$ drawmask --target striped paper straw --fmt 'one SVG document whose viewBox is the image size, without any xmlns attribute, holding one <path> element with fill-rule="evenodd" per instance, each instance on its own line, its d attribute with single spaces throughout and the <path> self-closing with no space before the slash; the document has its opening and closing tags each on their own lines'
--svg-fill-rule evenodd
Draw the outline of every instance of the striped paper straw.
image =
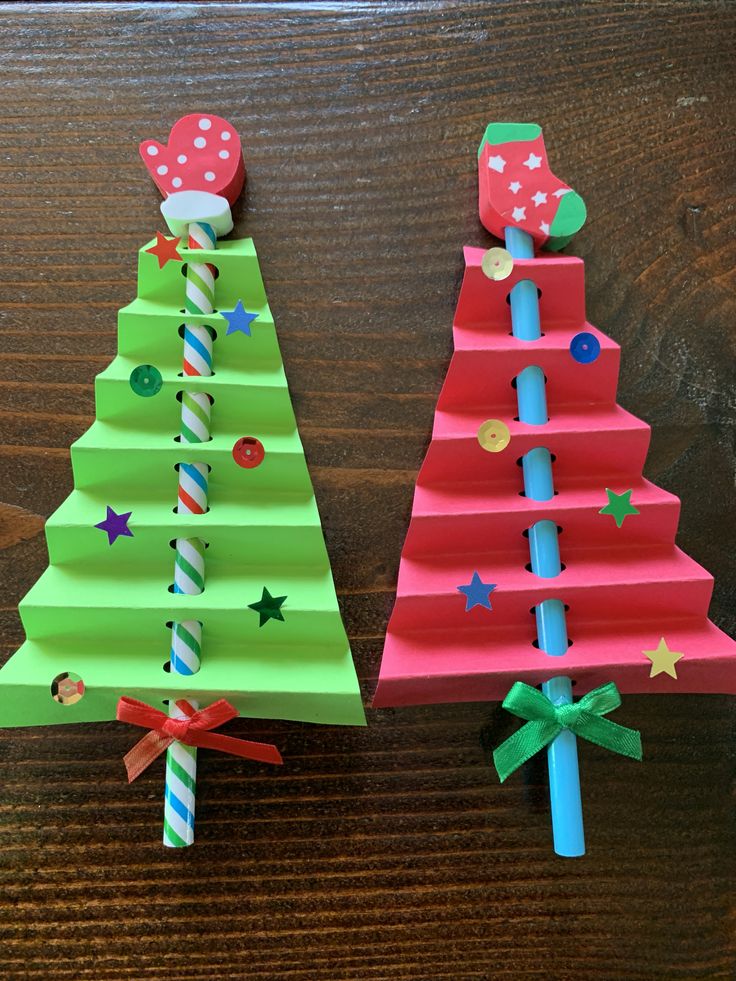
<svg viewBox="0 0 736 981">
<path fill-rule="evenodd" d="M 167 751 L 163 841 L 167 847 L 184 847 L 193 843 L 196 794 L 196 748 L 174 741 Z M 205 542 L 198 538 L 176 538 L 174 593 L 196 595 L 205 589 Z M 200 669 L 203 624 L 196 620 L 173 622 L 170 659 L 171 671 L 190 677 Z M 209 467 L 203 463 L 180 463 L 177 514 L 204 514 L 207 510 Z M 210 438 L 210 398 L 201 391 L 183 391 L 182 397 L 180 440 L 183 445 L 207 442 Z M 212 336 L 207 327 L 197 324 L 185 324 L 183 366 L 184 376 L 210 376 L 212 372 Z M 188 313 L 207 315 L 214 310 L 214 269 L 207 264 L 189 262 L 187 266 L 185 308 Z M 188 232 L 189 249 L 216 249 L 216 237 L 211 227 L 202 223 L 191 223 Z M 171 718 L 184 718 L 184 714 L 172 699 L 169 709 Z M 190 700 L 191 707 L 196 710 L 198 705 Z"/>
<path fill-rule="evenodd" d="M 184 339 L 185 353 L 183 363 L 183 371 L 185 376 L 208 376 L 212 374 L 212 336 L 207 327 L 200 325 L 184 324 Z"/>
<path fill-rule="evenodd" d="M 196 443 L 207 442 L 209 439 L 211 403 L 208 394 L 201 392 L 183 391 L 182 396 L 181 428 L 181 442 Z"/>
<path fill-rule="evenodd" d="M 208 376 L 212 374 L 212 336 L 207 327 L 197 324 L 184 324 L 184 348 L 183 371 L 186 376 Z M 209 264 L 187 262 L 185 309 L 189 313 L 206 315 L 214 310 L 214 270 Z M 203 249 L 214 250 L 216 246 L 216 236 L 211 226 L 204 223 L 191 223 L 188 232 L 188 249 Z"/>
<path fill-rule="evenodd" d="M 204 592 L 205 570 L 205 544 L 200 538 L 177 538 L 176 543 L 176 553 L 174 583 L 174 592 L 178 594 L 196 595 Z"/>
<path fill-rule="evenodd" d="M 174 740 L 167 750 L 164 819 L 164 845 L 171 847 L 186 847 L 194 842 L 194 822 L 196 791 L 197 749 Z M 188 716 L 171 700 L 169 714 L 172 718 L 183 719 Z M 199 704 L 191 700 L 187 703 L 196 711 Z"/>
<path fill-rule="evenodd" d="M 208 487 L 208 474 L 209 468 L 206 464 L 192 463 L 179 463 L 179 479 L 177 513 L 182 514 L 204 514 L 207 509 Z"/>
<path fill-rule="evenodd" d="M 199 670 L 201 657 L 202 623 L 198 621 L 183 621 L 172 624 L 172 640 L 170 656 L 171 670 L 182 675 L 193 675 Z"/>
</svg>

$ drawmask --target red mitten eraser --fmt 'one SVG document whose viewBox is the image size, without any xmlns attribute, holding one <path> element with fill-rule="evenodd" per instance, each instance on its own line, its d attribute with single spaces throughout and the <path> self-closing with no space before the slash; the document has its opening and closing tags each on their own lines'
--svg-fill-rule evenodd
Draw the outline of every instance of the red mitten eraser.
<svg viewBox="0 0 736 981">
<path fill-rule="evenodd" d="M 201 190 L 225 197 L 232 206 L 241 193 L 245 179 L 245 170 L 240 139 L 234 128 L 223 118 L 210 114 L 197 113 L 182 117 L 172 127 L 167 146 L 154 140 L 146 140 L 140 144 L 140 154 L 151 176 L 164 197 L 183 190 Z"/>
</svg>

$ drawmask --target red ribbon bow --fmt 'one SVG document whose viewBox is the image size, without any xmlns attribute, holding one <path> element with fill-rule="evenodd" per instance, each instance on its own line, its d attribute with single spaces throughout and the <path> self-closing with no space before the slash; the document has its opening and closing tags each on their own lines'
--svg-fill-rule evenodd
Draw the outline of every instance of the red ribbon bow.
<svg viewBox="0 0 736 981">
<path fill-rule="evenodd" d="M 225 699 L 219 699 L 206 708 L 195 711 L 186 700 L 177 701 L 177 705 L 189 718 L 175 719 L 141 701 L 123 695 L 119 700 L 117 708 L 117 719 L 151 730 L 123 757 L 130 783 L 153 762 L 175 740 L 190 746 L 213 749 L 256 761 L 278 764 L 283 762 L 280 752 L 275 746 L 210 732 L 213 729 L 238 716 L 237 710 Z"/>
</svg>

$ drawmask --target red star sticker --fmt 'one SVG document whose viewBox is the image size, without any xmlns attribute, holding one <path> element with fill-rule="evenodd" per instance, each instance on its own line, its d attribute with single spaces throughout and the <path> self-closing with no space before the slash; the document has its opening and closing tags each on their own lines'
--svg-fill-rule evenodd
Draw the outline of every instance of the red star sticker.
<svg viewBox="0 0 736 981">
<path fill-rule="evenodd" d="M 170 239 L 166 238 L 163 234 L 157 231 L 156 234 L 157 238 L 156 245 L 144 251 L 151 253 L 157 257 L 160 270 L 164 267 L 169 260 L 183 262 L 182 256 L 177 252 L 177 247 L 181 240 L 178 236 Z"/>
</svg>

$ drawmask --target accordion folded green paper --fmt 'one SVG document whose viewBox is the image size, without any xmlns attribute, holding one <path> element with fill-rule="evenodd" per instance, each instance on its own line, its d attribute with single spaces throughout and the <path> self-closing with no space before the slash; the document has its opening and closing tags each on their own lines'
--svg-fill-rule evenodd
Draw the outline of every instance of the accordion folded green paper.
<svg viewBox="0 0 736 981">
<path fill-rule="evenodd" d="M 71 448 L 75 489 L 45 525 L 50 565 L 19 606 L 27 640 L 0 672 L 0 687 L 10 689 L 0 703 L 0 726 L 24 726 L 114 719 L 121 694 L 157 704 L 171 697 L 191 697 L 203 704 L 224 696 L 245 716 L 340 724 L 365 725 L 362 701 L 335 593 L 315 499 L 291 404 L 276 334 L 251 239 L 220 242 L 217 251 L 196 250 L 196 260 L 217 266 L 216 302 L 220 310 L 232 310 L 239 301 L 256 317 L 249 336 L 240 331 L 227 335 L 227 320 L 219 313 L 200 317 L 184 312 L 184 265 L 192 253 L 180 247 L 183 263 L 167 262 L 163 269 L 145 247 L 139 252 L 138 297 L 119 313 L 118 356 L 95 380 L 96 422 Z M 197 596 L 171 593 L 175 557 L 173 541 L 196 536 L 207 542 L 205 591 Z M 171 621 L 202 621 L 202 666 L 195 676 L 167 672 Z M 212 377 L 182 377 L 182 327 L 184 322 L 206 324 L 216 331 Z M 178 443 L 181 408 L 177 395 L 185 389 L 211 394 L 211 441 L 199 444 Z M 178 463 L 209 464 L 208 513 L 201 515 L 176 514 Z M 51 696 L 51 683 L 65 671 L 81 677 L 85 695 L 74 704 L 62 704 Z M 233 457 L 233 445 L 243 436 L 257 438 L 266 450 L 262 464 L 251 468 L 240 467 Z M 131 373 L 140 365 L 153 365 L 163 382 L 155 396 L 141 397 L 130 383 Z M 130 537 L 120 536 L 111 544 L 97 524 L 104 519 L 108 505 L 120 514 L 130 512 Z M 259 614 L 248 606 L 260 600 L 264 586 L 274 596 L 287 596 L 281 608 L 283 621 L 272 618 L 259 627 Z"/>
</svg>

